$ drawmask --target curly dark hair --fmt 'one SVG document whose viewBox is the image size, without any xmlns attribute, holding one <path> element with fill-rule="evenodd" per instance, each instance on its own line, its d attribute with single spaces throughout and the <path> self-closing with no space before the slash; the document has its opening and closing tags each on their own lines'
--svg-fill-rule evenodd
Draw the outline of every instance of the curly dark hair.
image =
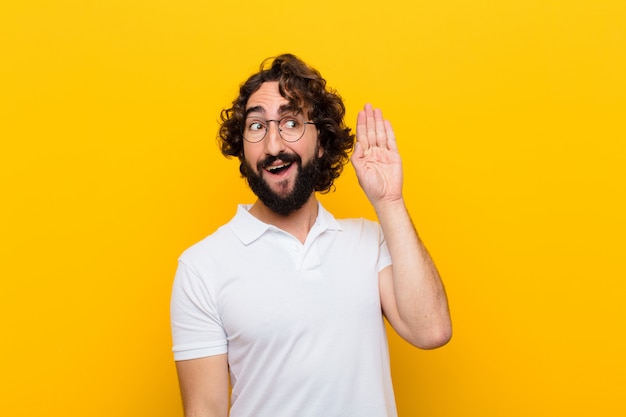
<svg viewBox="0 0 626 417">
<path fill-rule="evenodd" d="M 251 95 L 259 89 L 264 82 L 278 81 L 280 94 L 289 101 L 291 107 L 308 111 L 308 116 L 315 124 L 319 132 L 318 137 L 320 146 L 324 151 L 319 160 L 320 175 L 314 190 L 324 193 L 332 191 L 334 180 L 338 177 L 349 159 L 348 155 L 354 144 L 354 136 L 344 122 L 345 107 L 341 98 L 337 92 L 327 87 L 326 82 L 319 72 L 292 54 L 284 54 L 273 58 L 268 58 L 261 63 L 259 72 L 251 76 L 240 88 L 239 95 L 233 102 L 231 108 L 222 110 L 220 117 L 221 121 L 218 139 L 223 154 L 227 157 L 236 156 L 240 161 L 240 173 L 245 177 L 243 146 L 243 135 L 246 105 Z"/>
</svg>

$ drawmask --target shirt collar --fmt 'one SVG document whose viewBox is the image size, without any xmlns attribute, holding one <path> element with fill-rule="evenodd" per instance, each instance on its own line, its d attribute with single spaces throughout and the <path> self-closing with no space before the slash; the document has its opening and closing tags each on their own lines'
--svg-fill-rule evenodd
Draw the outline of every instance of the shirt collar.
<svg viewBox="0 0 626 417">
<path fill-rule="evenodd" d="M 248 212 L 252 205 L 250 204 L 240 204 L 237 209 L 237 213 L 229 223 L 229 227 L 244 245 L 248 245 L 259 238 L 270 229 L 275 227 L 261 221 Z M 318 215 L 313 227 L 319 229 L 318 233 L 328 230 L 341 230 L 341 226 L 331 213 L 329 212 L 318 202 Z"/>
</svg>

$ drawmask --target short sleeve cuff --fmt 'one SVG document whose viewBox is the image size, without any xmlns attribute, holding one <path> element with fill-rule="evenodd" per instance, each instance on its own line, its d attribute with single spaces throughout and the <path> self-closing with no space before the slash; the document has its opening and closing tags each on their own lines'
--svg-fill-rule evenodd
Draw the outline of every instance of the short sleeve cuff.
<svg viewBox="0 0 626 417">
<path fill-rule="evenodd" d="M 196 359 L 204 357 L 220 355 L 221 354 L 227 353 L 227 341 L 222 343 L 213 345 L 214 346 L 204 346 L 200 347 L 186 346 L 176 347 L 176 346 L 172 349 L 174 354 L 174 360 L 176 361 Z"/>
</svg>

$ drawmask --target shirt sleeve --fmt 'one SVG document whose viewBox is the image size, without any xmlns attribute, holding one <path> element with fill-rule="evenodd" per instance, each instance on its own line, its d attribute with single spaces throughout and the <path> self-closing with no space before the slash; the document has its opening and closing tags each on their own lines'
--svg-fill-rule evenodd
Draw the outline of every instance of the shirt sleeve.
<svg viewBox="0 0 626 417">
<path fill-rule="evenodd" d="M 214 297 L 204 281 L 187 265 L 183 261 L 179 260 L 173 287 L 171 299 L 170 312 L 174 359 L 178 361 L 217 355 L 227 353 L 227 337 L 219 316 Z"/>
</svg>

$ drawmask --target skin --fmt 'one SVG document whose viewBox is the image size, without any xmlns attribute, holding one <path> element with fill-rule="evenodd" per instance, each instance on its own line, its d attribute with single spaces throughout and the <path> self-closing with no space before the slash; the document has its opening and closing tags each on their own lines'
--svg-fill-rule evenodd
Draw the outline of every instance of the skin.
<svg viewBox="0 0 626 417">
<path fill-rule="evenodd" d="M 384 314 L 396 332 L 414 346 L 424 349 L 432 349 L 446 344 L 451 337 L 452 330 L 446 294 L 437 270 L 431 258 L 418 235 L 409 215 L 402 193 L 403 179 L 402 164 L 391 123 L 383 118 L 381 110 L 372 108 L 368 103 L 357 116 L 357 144 L 351 160 L 360 184 L 376 212 L 388 245 L 393 264 L 380 272 L 379 276 L 381 300 Z"/>
<path fill-rule="evenodd" d="M 360 185 L 376 212 L 387 242 L 393 264 L 379 272 L 380 295 L 383 313 L 396 332 L 414 346 L 424 349 L 432 349 L 443 345 L 449 341 L 452 330 L 446 294 L 435 265 L 419 237 L 409 215 L 402 193 L 403 179 L 402 163 L 391 124 L 383 118 L 381 111 L 367 104 L 357 117 L 357 143 L 351 159 Z M 219 356 L 176 362 L 186 417 L 228 417 L 228 373 L 227 354 Z M 278 134 L 276 123 L 270 123 L 267 135 L 261 143 L 244 143 L 244 156 L 256 172 L 260 173 L 274 191 L 280 193 L 290 193 L 297 175 L 296 164 L 276 175 L 256 166 L 268 155 L 277 155 L 281 152 L 297 153 L 304 163 L 323 154 L 318 142 L 316 129 L 307 129 L 305 135 L 295 143 L 285 142 Z M 258 199 L 249 211 L 262 221 L 285 230 L 303 242 L 316 219 L 318 203 L 314 192 L 302 208 L 286 216 L 276 215 Z M 264 119 L 281 119 L 281 106 L 288 102 L 279 94 L 277 83 L 269 81 L 250 97 L 247 108 L 260 107 Z M 283 163 L 279 159 L 274 165 Z"/>
<path fill-rule="evenodd" d="M 322 156 L 324 150 L 319 147 L 316 130 L 312 124 L 308 126 L 303 137 L 296 142 L 290 143 L 285 141 L 279 136 L 277 123 L 269 123 L 267 135 L 261 142 L 255 143 L 244 142 L 244 156 L 256 173 L 262 175 L 272 190 L 280 194 L 292 192 L 297 174 L 297 166 L 293 163 L 290 168 L 276 175 L 271 173 L 267 170 L 259 170 L 257 164 L 268 155 L 277 155 L 282 152 L 298 154 L 302 160 L 302 165 L 307 164 L 311 159 Z M 249 212 L 264 222 L 278 227 L 290 233 L 303 242 L 317 217 L 317 200 L 314 192 L 302 208 L 287 216 L 282 216 L 275 213 L 258 199 Z M 265 82 L 249 99 L 245 109 L 260 108 L 260 112 L 254 112 L 266 119 L 280 119 L 284 114 L 280 108 L 289 104 L 287 100 L 279 94 L 277 82 Z M 284 163 L 278 159 L 271 165 L 278 166 Z"/>
</svg>

